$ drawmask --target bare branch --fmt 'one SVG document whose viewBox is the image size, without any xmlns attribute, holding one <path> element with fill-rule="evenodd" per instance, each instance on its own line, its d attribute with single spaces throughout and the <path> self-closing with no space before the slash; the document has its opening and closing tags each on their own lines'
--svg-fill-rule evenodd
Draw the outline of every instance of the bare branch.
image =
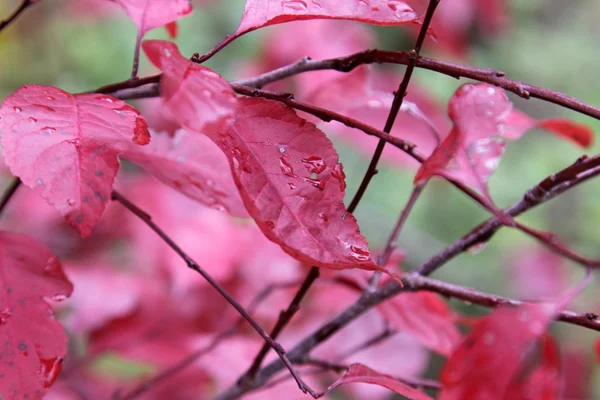
<svg viewBox="0 0 600 400">
<path fill-rule="evenodd" d="M 243 306 L 236 301 L 228 292 L 190 257 L 163 231 L 152 221 L 150 216 L 117 192 L 113 190 L 111 198 L 120 203 L 126 208 L 141 219 L 145 223 L 172 249 L 184 260 L 189 268 L 197 272 L 231 304 L 238 312 L 269 345 L 277 353 L 281 360 L 288 369 L 296 381 L 300 389 L 305 393 L 309 393 L 316 398 L 317 394 L 303 381 L 296 371 L 287 357 L 285 351 L 280 344 L 274 341 L 258 324 L 248 313 Z"/>
<path fill-rule="evenodd" d="M 23 0 L 18 8 L 5 20 L 1 22 L 0 23 L 0 32 L 11 24 L 28 8 L 36 3 L 37 3 L 41 2 L 38 0 L 37 2 L 33 0 Z"/>
</svg>

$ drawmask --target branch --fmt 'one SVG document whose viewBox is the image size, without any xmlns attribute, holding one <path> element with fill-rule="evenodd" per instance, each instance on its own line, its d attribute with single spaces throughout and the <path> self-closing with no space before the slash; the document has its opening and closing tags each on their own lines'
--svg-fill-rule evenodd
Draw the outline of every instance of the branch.
<svg viewBox="0 0 600 400">
<path fill-rule="evenodd" d="M 145 223 L 170 247 L 184 260 L 189 268 L 197 272 L 226 299 L 253 328 L 278 355 L 283 363 L 288 369 L 296 381 L 300 389 L 305 393 L 309 393 L 316 398 L 317 394 L 302 380 L 287 357 L 285 351 L 280 344 L 276 342 L 269 336 L 237 301 L 215 280 L 192 259 L 164 232 L 152 221 L 150 216 L 117 192 L 113 191 L 111 196 L 112 200 L 117 201 L 130 211 L 141 219 Z"/>
<path fill-rule="evenodd" d="M 491 69 L 470 67 L 420 56 L 417 59 L 416 67 L 437 72 L 457 79 L 466 78 L 495 85 L 526 99 L 537 98 L 572 110 L 589 116 L 596 119 L 600 119 L 600 108 L 585 103 L 565 94 L 507 78 L 504 72 Z M 403 52 L 393 52 L 374 49 L 375 50 L 367 50 L 342 57 L 322 60 L 310 60 L 306 58 L 288 66 L 271 71 L 253 78 L 235 81 L 231 83 L 247 86 L 258 87 L 305 72 L 324 70 L 335 70 L 341 72 L 349 72 L 360 65 L 373 64 L 391 64 L 408 65 L 411 61 L 410 53 Z"/>
<path fill-rule="evenodd" d="M 488 241 L 502 225 L 497 216 L 481 224 L 472 231 L 436 255 L 409 274 L 404 275 L 401 279 L 403 287 L 394 280 L 372 292 L 364 292 L 360 298 L 341 313 L 312 333 L 294 347 L 288 354 L 289 359 L 295 362 L 300 361 L 310 354 L 311 350 L 366 312 L 382 302 L 402 292 L 420 290 L 430 290 L 451 297 L 488 307 L 495 307 L 501 304 L 520 305 L 519 301 L 478 292 L 472 289 L 430 279 L 420 275 L 428 275 L 444 264 L 474 245 Z M 508 215 L 515 217 L 528 210 L 553 198 L 599 174 L 600 174 L 600 156 L 589 158 L 581 158 L 576 163 L 545 179 L 527 192 L 521 200 L 503 211 Z M 597 315 L 592 313 L 577 313 L 570 311 L 564 311 L 557 316 L 560 321 L 600 331 L 600 322 Z M 254 389 L 266 383 L 276 373 L 284 367 L 277 359 L 261 369 L 256 376 Z M 236 399 L 253 388 L 234 385 L 217 396 L 218 400 Z"/>
<path fill-rule="evenodd" d="M 28 8 L 36 3 L 40 3 L 40 0 L 36 1 L 32 0 L 23 0 L 20 6 L 5 20 L 1 22 L 0 23 L 0 32 L 16 20 L 20 15 L 22 13 Z"/>
<path fill-rule="evenodd" d="M 301 302 L 314 282 L 319 276 L 320 272 L 318 267 L 313 266 L 290 304 L 286 310 L 281 312 L 277 321 L 269 336 L 275 341 L 280 333 L 291 320 L 298 310 Z M 268 352 L 270 347 L 268 343 L 264 343 L 263 346 L 255 358 L 251 366 L 245 374 L 240 379 L 244 382 L 253 380 L 262 363 Z"/>
<path fill-rule="evenodd" d="M 17 190 L 21 184 L 21 180 L 18 178 L 14 178 L 7 188 L 5 190 L 0 201 L 0 214 L 2 213 Z"/>
<path fill-rule="evenodd" d="M 391 131 L 404 99 L 407 94 L 407 89 L 417 62 L 420 51 L 427 34 L 433 15 L 440 0 L 429 0 L 429 3 L 424 20 L 414 47 L 410 54 L 410 59 L 401 82 L 398 89 L 394 94 L 394 99 L 383 130 L 388 135 Z M 380 139 L 378 144 L 363 178 L 348 208 L 348 212 L 353 213 L 367 189 L 370 182 L 373 177 L 377 172 L 377 166 L 383 152 L 386 142 Z"/>
</svg>

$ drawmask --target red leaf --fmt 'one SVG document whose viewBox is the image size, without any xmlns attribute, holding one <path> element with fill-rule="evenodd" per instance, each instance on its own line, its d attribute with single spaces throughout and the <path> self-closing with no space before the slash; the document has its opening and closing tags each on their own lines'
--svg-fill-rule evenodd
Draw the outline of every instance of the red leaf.
<svg viewBox="0 0 600 400">
<path fill-rule="evenodd" d="M 397 25 L 415 22 L 418 17 L 409 5 L 402 1 L 374 0 L 247 0 L 245 8 L 240 25 L 233 35 L 237 37 L 256 29 L 271 25 L 297 20 L 320 19 L 343 19 L 379 25 Z"/>
<path fill-rule="evenodd" d="M 174 21 L 167 23 L 165 26 L 165 28 L 168 34 L 171 39 L 175 39 L 177 37 L 178 33 L 178 26 L 176 21 Z"/>
<path fill-rule="evenodd" d="M 122 155 L 122 157 L 139 165 L 164 183 L 178 190 L 187 196 L 210 207 L 227 211 L 235 216 L 245 217 L 247 214 L 231 175 L 229 164 L 223 153 L 207 136 L 179 129 L 174 138 L 166 134 L 153 135 L 153 140 L 150 145 L 142 147 L 137 146 Z"/>
<path fill-rule="evenodd" d="M 528 130 L 535 127 L 542 127 L 585 146 L 591 144 L 593 132 L 588 128 L 565 120 L 545 120 L 537 122 L 523 113 L 512 109 L 512 104 L 502 90 L 489 84 L 481 83 L 479 84 L 465 84 L 458 89 L 449 102 L 448 113 L 454 124 L 453 129 L 443 142 L 422 165 L 415 177 L 415 183 L 427 179 L 434 175 L 448 176 L 477 188 L 492 205 L 486 182 L 497 166 L 503 153 L 505 145 L 498 137 L 518 139 Z"/>
<path fill-rule="evenodd" d="M 436 294 L 428 292 L 417 292 L 415 293 L 405 293 L 379 305 L 378 309 L 390 323 L 394 327 L 401 332 L 406 332 L 418 340 L 425 346 L 438 352 L 448 357 L 461 340 L 461 335 L 454 323 L 454 317 L 451 310 L 445 302 Z"/>
<path fill-rule="evenodd" d="M 147 31 L 170 23 L 190 13 L 192 10 L 189 0 L 115 0 L 121 5 L 138 28 L 139 36 L 142 37 Z"/>
<path fill-rule="evenodd" d="M 231 115 L 236 105 L 236 96 L 228 82 L 211 70 L 192 62 L 181 55 L 175 44 L 166 41 L 150 40 L 143 43 L 143 50 L 154 65 L 163 71 L 160 87 L 162 100 L 165 107 L 180 124 L 191 130 L 199 131 L 207 124 L 215 123 L 223 117 Z"/>
<path fill-rule="evenodd" d="M 247 209 L 267 237 L 280 245 L 286 252 L 302 262 L 323 267 L 338 269 L 357 267 L 365 269 L 382 269 L 371 260 L 366 241 L 359 231 L 356 219 L 346 212 L 343 202 L 345 186 L 345 176 L 336 151 L 328 138 L 312 124 L 298 117 L 293 110 L 279 103 L 260 99 L 246 99 L 240 99 L 241 105 L 230 124 L 223 124 L 219 136 L 214 133 L 211 137 L 229 157 L 235 180 Z"/>
<path fill-rule="evenodd" d="M 416 400 L 432 400 L 430 397 L 421 391 L 414 388 L 392 376 L 382 374 L 361 364 L 352 364 L 344 375 L 329 387 L 321 396 L 330 392 L 342 384 L 353 383 L 364 383 L 376 385 L 384 387 L 409 399 Z"/>
<path fill-rule="evenodd" d="M 564 303 L 560 302 L 556 304 L 547 303 L 529 304 L 518 307 L 502 307 L 496 310 L 489 316 L 480 320 L 469 335 L 452 355 L 444 367 L 441 376 L 443 387 L 440 397 L 441 400 L 476 398 L 482 400 L 504 398 L 528 353 L 537 340 L 544 335 L 549 324 Z"/>
<path fill-rule="evenodd" d="M 52 384 L 60 371 L 62 360 L 67 351 L 67 338 L 59 323 L 54 320 L 51 309 L 43 298 L 49 298 L 58 301 L 70 295 L 72 291 L 72 286 L 65 276 L 58 260 L 48 249 L 34 240 L 25 236 L 0 232 L 0 258 L 2 265 L 0 276 L 0 380 L 0 395 L 5 399 L 41 399 L 45 388 Z"/>
<path fill-rule="evenodd" d="M 541 362 L 531 374 L 525 377 L 518 376 L 516 380 L 512 382 L 505 395 L 503 400 L 556 400 L 560 398 L 561 383 L 560 374 L 560 358 L 558 346 L 554 340 L 550 335 L 545 335 L 542 339 L 542 347 Z"/>
<path fill-rule="evenodd" d="M 522 112 L 514 109 L 506 118 L 507 129 L 503 131 L 502 136 L 514 140 L 521 138 L 527 131 L 534 129 L 544 129 L 559 136 L 570 140 L 583 147 L 589 147 L 593 144 L 594 138 L 594 133 L 588 126 L 576 123 L 566 119 L 548 119 L 537 121 L 533 118 Z"/>
<path fill-rule="evenodd" d="M 4 100 L 0 112 L 0 128 L 3 132 L 2 144 L 6 161 L 14 175 L 20 177 L 25 184 L 31 187 L 43 186 L 41 195 L 60 212 L 71 225 L 78 230 L 83 237 L 89 236 L 100 218 L 109 199 L 114 179 L 119 167 L 116 155 L 129 148 L 132 142 L 142 145 L 149 143 L 150 139 L 146 124 L 139 112 L 122 101 L 105 95 L 93 94 L 72 95 L 57 88 L 37 85 L 26 85 Z"/>
<path fill-rule="evenodd" d="M 487 187 L 485 183 L 495 169 L 504 149 L 504 144 L 492 138 L 501 133 L 506 115 L 512 110 L 512 104 L 505 95 L 503 91 L 487 84 L 465 84 L 455 92 L 449 103 L 448 113 L 454 124 L 452 131 L 442 143 L 422 165 L 415 177 L 415 183 L 436 175 L 446 175 L 462 181 L 479 189 L 483 194 L 487 194 Z"/>
</svg>

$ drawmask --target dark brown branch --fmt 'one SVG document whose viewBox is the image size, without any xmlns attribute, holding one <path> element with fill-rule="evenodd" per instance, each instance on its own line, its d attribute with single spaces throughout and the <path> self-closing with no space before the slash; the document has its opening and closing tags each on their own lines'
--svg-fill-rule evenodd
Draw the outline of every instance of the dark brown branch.
<svg viewBox="0 0 600 400">
<path fill-rule="evenodd" d="M 425 39 L 435 11 L 440 0 L 429 0 L 429 4 L 417 39 L 414 47 L 410 53 L 410 59 L 401 82 L 398 89 L 394 94 L 394 99 L 383 130 L 386 134 L 390 133 L 399 112 L 405 96 L 407 95 L 407 90 L 423 44 Z M 385 147 L 386 142 L 380 139 L 364 176 L 351 202 L 348 207 L 348 212 L 353 213 L 367 189 L 370 182 L 375 175 L 377 170 L 377 166 Z"/>
<path fill-rule="evenodd" d="M 42 0 L 35 1 L 31 0 L 23 0 L 18 8 L 5 20 L 1 22 L 0 23 L 0 31 L 1 31 L 7 27 L 12 23 L 28 8 L 36 3 L 38 3 Z"/>
<path fill-rule="evenodd" d="M 4 192 L 1 199 L 0 200 L 0 214 L 2 214 L 4 210 L 15 193 L 21 184 L 21 180 L 18 178 L 14 178 Z"/>
<path fill-rule="evenodd" d="M 258 324 L 248 313 L 243 306 L 236 301 L 228 292 L 190 257 L 163 231 L 152 221 L 150 216 L 117 192 L 113 190 L 111 198 L 120 203 L 131 212 L 137 216 L 145 223 L 172 249 L 184 260 L 189 268 L 197 272 L 226 299 L 253 328 L 278 355 L 283 363 L 288 369 L 296 381 L 300 389 L 305 393 L 310 393 L 314 398 L 317 394 L 300 377 L 288 359 L 285 351 L 280 344 L 274 341 Z"/>
<path fill-rule="evenodd" d="M 312 285 L 319 276 L 320 272 L 318 267 L 312 266 L 306 278 L 286 310 L 281 312 L 277 321 L 269 336 L 275 341 L 280 333 L 291 320 L 298 310 L 303 299 Z M 244 382 L 249 380 L 252 381 L 256 373 L 260 368 L 270 348 L 269 343 L 265 343 L 255 358 L 251 366 L 245 374 L 240 379 Z"/>
<path fill-rule="evenodd" d="M 526 99 L 533 97 L 561 106 L 600 120 L 600 108 L 585 103 L 565 94 L 507 78 L 503 72 L 492 69 L 470 67 L 425 57 L 418 57 L 416 67 L 433 71 L 455 78 L 466 78 L 495 85 Z M 411 60 L 410 54 L 405 52 L 395 52 L 376 50 L 368 50 L 342 57 L 323 60 L 310 60 L 304 59 L 291 65 L 271 71 L 256 77 L 232 82 L 245 86 L 258 87 L 305 72 L 324 70 L 336 70 L 342 72 L 348 72 L 361 65 L 372 64 L 391 64 L 408 65 Z"/>
</svg>

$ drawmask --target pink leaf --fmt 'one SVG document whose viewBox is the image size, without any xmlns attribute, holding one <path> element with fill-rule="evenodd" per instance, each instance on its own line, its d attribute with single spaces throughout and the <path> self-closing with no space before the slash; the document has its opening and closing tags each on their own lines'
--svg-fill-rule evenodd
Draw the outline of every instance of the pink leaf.
<svg viewBox="0 0 600 400">
<path fill-rule="evenodd" d="M 192 62 L 181 55 L 175 44 L 165 41 L 152 40 L 142 43 L 143 50 L 154 65 L 163 71 L 160 88 L 164 106 L 172 115 L 176 115 L 176 120 L 182 125 L 191 130 L 199 131 L 207 124 L 211 124 L 232 113 L 236 104 L 236 97 L 228 82 L 211 70 Z"/>
<path fill-rule="evenodd" d="M 343 202 L 345 187 L 345 176 L 336 151 L 328 138 L 312 124 L 298 117 L 293 110 L 279 103 L 262 99 L 247 99 L 240 99 L 240 107 L 230 123 L 223 124 L 219 135 L 213 133 L 211 137 L 229 157 L 235 180 L 247 209 L 267 237 L 280 245 L 286 252 L 302 262 L 323 267 L 338 269 L 357 267 L 365 269 L 382 269 L 371 260 L 366 241 L 359 231 L 356 219 L 346 212 Z"/>
<path fill-rule="evenodd" d="M 344 375 L 329 387 L 321 396 L 330 392 L 341 385 L 349 383 L 364 383 L 376 385 L 384 387 L 409 399 L 416 400 L 433 400 L 429 396 L 392 376 L 382 374 L 361 364 L 352 364 Z"/>
<path fill-rule="evenodd" d="M 495 170 L 503 154 L 505 143 L 499 137 L 518 139 L 528 130 L 538 126 L 585 146 L 591 144 L 593 134 L 589 128 L 564 120 L 545 120 L 537 122 L 523 113 L 512 109 L 512 104 L 502 90 L 489 84 L 481 83 L 479 84 L 466 84 L 460 87 L 450 100 L 448 113 L 454 124 L 453 129 L 442 143 L 422 165 L 415 177 L 415 183 L 427 179 L 434 175 L 440 175 L 450 177 L 477 188 L 493 206 L 487 187 L 487 180 Z"/>
<path fill-rule="evenodd" d="M 61 213 L 69 223 L 85 237 L 90 235 L 110 198 L 113 182 L 119 167 L 117 155 L 131 146 L 131 142 L 142 145 L 149 143 L 150 138 L 145 121 L 137 110 L 122 101 L 105 95 L 93 94 L 72 95 L 57 88 L 37 85 L 26 85 L 4 100 L 0 112 L 0 128 L 3 132 L 2 144 L 6 161 L 14 175 L 20 177 L 25 184 L 31 187 L 43 186 L 41 195 Z"/>
<path fill-rule="evenodd" d="M 594 133 L 588 126 L 576 123 L 566 119 L 547 119 L 538 121 L 524 113 L 514 109 L 506 118 L 506 129 L 503 131 L 502 136 L 514 140 L 521 138 L 527 131 L 534 129 L 543 129 L 562 137 L 570 140 L 583 147 L 589 147 L 593 144 L 594 138 Z"/>
<path fill-rule="evenodd" d="M 428 292 L 417 292 L 415 293 L 405 293 L 379 305 L 378 309 L 391 325 L 401 332 L 406 332 L 415 338 L 425 346 L 438 352 L 448 357 L 461 340 L 461 335 L 454 323 L 454 317 L 448 305 L 436 294 Z"/>
<path fill-rule="evenodd" d="M 137 146 L 124 153 L 122 157 L 139 165 L 164 183 L 178 190 L 187 196 L 210 207 L 226 211 L 235 216 L 245 217 L 247 214 L 232 177 L 227 159 L 223 153 L 207 136 L 200 134 L 183 130 L 179 130 L 174 137 L 164 134 L 153 135 L 153 140 L 150 145 L 142 147 Z"/>
<path fill-rule="evenodd" d="M 43 298 L 49 298 L 58 301 L 70 295 L 72 291 L 72 286 L 65 276 L 58 260 L 48 249 L 34 240 L 25 236 L 0 232 L 0 257 L 2 265 L 0 276 L 0 360 L 0 396 L 5 399 L 41 399 L 45 389 L 53 383 L 60 371 L 63 358 L 67 351 L 67 338 L 59 323 L 54 320 L 52 310 Z"/>
<path fill-rule="evenodd" d="M 528 304 L 518 307 L 501 307 L 488 316 L 479 321 L 471 333 L 456 350 L 445 365 L 441 375 L 443 387 L 440 400 L 475 398 L 482 400 L 503 398 L 509 389 L 512 381 L 517 375 L 531 348 L 545 333 L 548 326 L 565 302 Z"/>
<path fill-rule="evenodd" d="M 417 16 L 410 6 L 403 1 L 373 0 L 247 0 L 245 8 L 240 25 L 233 36 L 239 36 L 256 29 L 271 25 L 297 20 L 320 19 L 344 19 L 379 25 L 397 25 L 416 22 Z"/>
<path fill-rule="evenodd" d="M 116 0 L 125 10 L 128 15 L 138 28 L 140 37 L 150 30 L 171 23 L 188 14 L 193 10 L 188 0 Z"/>
</svg>

